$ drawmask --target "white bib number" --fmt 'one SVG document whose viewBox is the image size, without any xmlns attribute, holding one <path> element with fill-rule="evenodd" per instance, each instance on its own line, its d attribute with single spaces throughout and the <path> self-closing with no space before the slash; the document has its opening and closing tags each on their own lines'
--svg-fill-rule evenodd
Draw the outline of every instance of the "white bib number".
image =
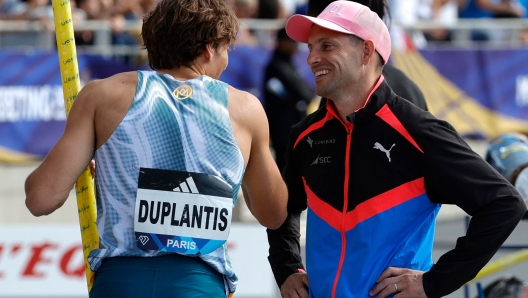
<svg viewBox="0 0 528 298">
<path fill-rule="evenodd" d="M 205 254 L 212 252 L 225 243 L 228 237 L 231 223 L 233 203 L 231 186 L 221 178 L 207 174 L 140 168 L 134 220 L 134 227 L 138 247 L 147 250 L 154 250 L 179 253 L 188 255 Z"/>
</svg>

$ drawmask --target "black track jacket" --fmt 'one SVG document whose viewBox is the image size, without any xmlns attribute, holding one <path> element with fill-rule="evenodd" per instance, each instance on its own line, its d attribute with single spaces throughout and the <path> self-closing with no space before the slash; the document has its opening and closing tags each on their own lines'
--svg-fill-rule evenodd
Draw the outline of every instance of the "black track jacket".
<svg viewBox="0 0 528 298">
<path fill-rule="evenodd" d="M 428 297 L 444 296 L 456 290 L 473 278 L 492 257 L 517 225 L 526 210 L 525 205 L 516 189 L 465 143 L 450 124 L 438 119 L 395 94 L 386 83 L 382 82 L 369 99 L 365 107 L 348 116 L 349 123 L 342 123 L 335 111 L 331 102 L 306 118 L 291 129 L 286 165 L 283 174 L 289 193 L 288 209 L 289 215 L 285 223 L 277 230 L 268 230 L 270 249 L 269 260 L 279 288 L 287 277 L 302 268 L 299 240 L 299 218 L 302 211 L 308 207 L 306 259 L 311 297 L 368 297 L 368 292 L 384 269 L 392 266 L 425 271 L 422 284 Z M 445 254 L 434 265 L 432 257 L 435 219 L 441 204 L 455 204 L 472 216 L 467 234 L 459 238 L 455 248 Z"/>
</svg>

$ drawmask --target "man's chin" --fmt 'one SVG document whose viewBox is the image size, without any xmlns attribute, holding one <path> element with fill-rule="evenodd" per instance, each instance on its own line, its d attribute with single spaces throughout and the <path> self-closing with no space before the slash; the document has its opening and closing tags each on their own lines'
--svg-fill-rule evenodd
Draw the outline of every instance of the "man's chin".
<svg viewBox="0 0 528 298">
<path fill-rule="evenodd" d="M 315 90 L 316 95 L 320 96 L 321 97 L 328 98 L 330 94 L 323 87 L 324 86 L 320 86 L 316 85 Z"/>
</svg>

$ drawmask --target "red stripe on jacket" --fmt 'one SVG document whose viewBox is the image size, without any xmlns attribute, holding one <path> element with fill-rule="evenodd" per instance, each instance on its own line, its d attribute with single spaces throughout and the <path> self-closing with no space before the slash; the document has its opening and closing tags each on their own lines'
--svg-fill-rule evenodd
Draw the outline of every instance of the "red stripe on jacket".
<svg viewBox="0 0 528 298">
<path fill-rule="evenodd" d="M 344 226 L 341 225 L 343 213 L 322 200 L 307 186 L 306 182 L 303 177 L 303 180 L 308 200 L 308 205 L 314 213 L 324 221 L 337 230 L 346 232 L 352 229 L 360 223 L 374 216 L 415 198 L 425 193 L 424 179 L 420 178 L 403 184 L 395 188 L 378 195 L 356 206 L 354 210 L 347 212 Z"/>
<path fill-rule="evenodd" d="M 386 103 L 376 114 L 376 115 L 396 130 L 421 152 L 424 153 L 423 151 L 418 145 L 402 124 L 393 113 L 390 109 Z"/>
<path fill-rule="evenodd" d="M 294 149 L 300 141 L 307 135 L 311 132 L 320 128 L 329 120 L 330 120 L 334 117 L 329 113 L 328 112 L 324 118 L 316 122 L 311 125 L 304 131 L 300 134 L 296 141 L 294 145 Z"/>
</svg>

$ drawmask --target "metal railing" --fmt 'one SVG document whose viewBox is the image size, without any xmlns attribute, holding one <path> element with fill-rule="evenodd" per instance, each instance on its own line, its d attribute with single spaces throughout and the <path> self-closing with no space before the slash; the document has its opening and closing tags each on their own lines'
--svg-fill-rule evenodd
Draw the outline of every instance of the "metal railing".
<svg viewBox="0 0 528 298">
<path fill-rule="evenodd" d="M 427 22 L 421 21 L 408 26 L 396 23 L 397 25 L 401 26 L 410 32 L 416 32 L 434 29 L 446 29 L 451 31 L 453 36 L 452 41 L 449 46 L 462 47 L 481 45 L 492 47 L 517 46 L 527 46 L 519 40 L 518 35 L 521 30 L 528 30 L 528 19 L 502 19 L 494 18 L 492 19 L 459 19 L 455 22 L 448 24 L 432 21 Z M 471 40 L 471 32 L 476 30 L 494 32 L 500 32 L 507 38 L 490 40 L 485 42 L 476 42 Z"/>
<path fill-rule="evenodd" d="M 55 48 L 55 33 L 51 30 L 47 30 L 41 22 L 37 21 L 9 20 L 0 20 L 0 49 L 32 50 L 38 48 L 50 50 Z M 122 55 L 139 54 L 144 51 L 138 46 L 128 46 L 112 45 L 112 29 L 109 21 L 101 20 L 88 20 L 80 22 L 74 23 L 74 32 L 92 31 L 94 34 L 94 40 L 93 45 L 87 46 L 80 46 L 83 52 L 94 53 L 105 55 Z M 270 30 L 276 30 L 284 26 L 284 20 L 271 20 L 243 19 L 240 24 L 253 30 L 258 39 L 260 32 Z M 141 21 L 126 21 L 123 26 L 122 30 L 135 36 L 140 40 L 141 25 Z M 24 44 L 23 40 L 25 34 L 29 37 Z M 18 36 L 18 43 L 11 41 Z"/>
<path fill-rule="evenodd" d="M 470 39 L 470 31 L 475 30 L 500 30 L 508 32 L 510 38 L 506 40 L 494 40 L 486 42 L 486 46 L 516 46 L 521 44 L 516 37 L 519 30 L 528 30 L 528 19 L 460 19 L 455 22 L 448 24 L 437 22 L 418 22 L 411 25 L 406 25 L 393 20 L 389 26 L 399 26 L 411 33 L 441 28 L 450 30 L 453 34 L 453 39 L 449 46 L 468 46 L 476 44 Z M 33 50 L 37 48 L 50 50 L 55 48 L 55 38 L 53 30 L 47 30 L 40 21 L 22 21 L 0 20 L 0 49 Z M 80 46 L 82 51 L 104 55 L 138 55 L 144 51 L 138 46 L 120 46 L 112 45 L 112 29 L 109 21 L 99 20 L 88 20 L 74 23 L 75 32 L 90 31 L 94 32 L 94 41 L 92 46 Z M 265 34 L 271 30 L 275 30 L 284 26 L 284 20 L 241 19 L 241 25 L 250 29 L 261 43 L 265 43 Z M 126 21 L 123 27 L 123 31 L 130 33 L 140 39 L 141 21 Z"/>
</svg>

